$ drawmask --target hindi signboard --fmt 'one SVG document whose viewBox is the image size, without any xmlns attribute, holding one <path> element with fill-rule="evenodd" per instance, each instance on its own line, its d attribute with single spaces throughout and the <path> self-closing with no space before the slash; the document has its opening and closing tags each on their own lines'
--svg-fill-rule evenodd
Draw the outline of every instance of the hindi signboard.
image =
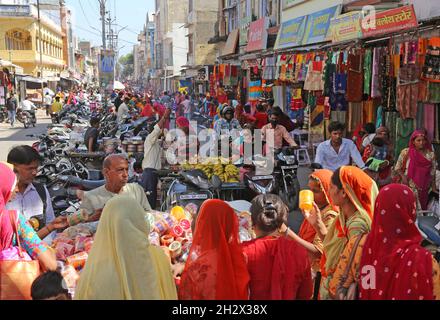
<svg viewBox="0 0 440 320">
<path fill-rule="evenodd" d="M 328 35 L 328 40 L 331 40 L 333 42 L 339 42 L 346 41 L 354 39 L 358 39 L 362 37 L 362 32 L 361 25 L 362 15 L 360 11 L 356 12 L 351 12 L 346 14 L 340 15 L 331 19 L 330 28 Z"/>
<path fill-rule="evenodd" d="M 264 17 L 251 23 L 249 30 L 248 39 L 248 43 L 246 49 L 247 53 L 248 52 L 263 50 L 267 48 L 268 33 L 267 30 L 269 27 L 269 22 L 270 22 L 268 17 Z"/>
<path fill-rule="evenodd" d="M 282 49 L 296 46 L 301 45 L 303 38 L 306 24 L 307 20 L 307 16 L 302 16 L 282 23 L 280 29 L 275 47 L 277 49 Z"/>
<path fill-rule="evenodd" d="M 414 9 L 415 8 L 411 5 L 376 13 L 375 19 L 371 19 L 371 17 L 365 17 L 362 22 L 362 31 L 365 38 L 378 36 L 379 35 L 388 34 L 399 31 L 418 27 L 418 21 Z"/>
<path fill-rule="evenodd" d="M 340 5 L 332 7 L 314 13 L 309 15 L 308 18 L 307 25 L 304 38 L 302 44 L 304 45 L 317 43 L 326 41 L 328 32 L 330 25 L 331 19 L 340 13 L 341 9 Z"/>
</svg>

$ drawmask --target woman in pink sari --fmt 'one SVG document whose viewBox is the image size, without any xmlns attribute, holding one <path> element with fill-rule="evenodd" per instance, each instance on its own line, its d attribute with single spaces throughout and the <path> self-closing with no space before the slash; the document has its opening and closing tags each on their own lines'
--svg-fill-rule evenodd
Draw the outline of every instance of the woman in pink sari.
<svg viewBox="0 0 440 320">
<path fill-rule="evenodd" d="M 423 210 L 427 209 L 429 198 L 429 194 L 430 190 L 437 192 L 435 177 L 437 166 L 435 154 L 432 149 L 432 146 L 427 137 L 425 132 L 421 130 L 417 130 L 412 134 L 409 145 L 409 148 L 403 150 L 400 155 L 395 167 L 395 181 L 407 185 L 412 189 L 418 200 L 418 208 Z"/>
</svg>

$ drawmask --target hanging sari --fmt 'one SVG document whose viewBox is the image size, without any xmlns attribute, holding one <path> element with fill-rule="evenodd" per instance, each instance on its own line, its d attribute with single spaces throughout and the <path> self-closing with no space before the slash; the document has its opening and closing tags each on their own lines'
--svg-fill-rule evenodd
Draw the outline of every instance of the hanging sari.
<svg viewBox="0 0 440 320">
<path fill-rule="evenodd" d="M 347 219 L 342 211 L 329 228 L 328 233 L 324 241 L 324 253 L 321 260 L 321 265 L 322 279 L 320 291 L 320 299 L 325 300 L 330 299 L 330 283 L 339 263 L 341 255 L 349 242 L 355 240 L 359 235 L 370 232 L 371 223 L 373 218 L 374 203 L 378 193 L 378 189 L 375 182 L 363 171 L 357 167 L 345 166 L 340 169 L 340 178 L 343 188 L 349 199 L 357 209 L 357 212 Z"/>
<path fill-rule="evenodd" d="M 208 200 L 202 206 L 196 222 L 196 227 L 190 252 L 181 280 L 179 295 L 180 300 L 249 300 L 248 290 L 249 275 L 242 247 L 239 242 L 239 226 L 238 219 L 232 208 L 222 200 Z"/>
<path fill-rule="evenodd" d="M 177 300 L 177 293 L 169 260 L 160 248 L 153 246 L 149 243 L 150 226 L 146 218 L 144 209 L 133 199 L 123 196 L 118 196 L 108 201 L 104 209 L 90 254 L 85 267 L 81 274 L 75 296 L 75 300 Z"/>
<path fill-rule="evenodd" d="M 373 222 L 372 229 L 366 240 L 360 263 L 360 270 L 367 270 L 370 265 L 375 267 L 375 288 L 360 285 L 360 299 L 365 300 L 432 300 L 440 296 L 434 297 L 434 289 L 440 285 L 438 274 L 439 267 L 429 251 L 421 247 L 422 237 L 416 226 L 416 199 L 413 193 L 408 187 L 403 185 L 393 184 L 384 188 L 378 196 L 375 208 L 377 213 Z M 372 277 L 369 272 L 361 272 L 361 283 L 369 283 L 367 277 Z M 433 278 L 437 273 L 437 277 Z"/>
</svg>

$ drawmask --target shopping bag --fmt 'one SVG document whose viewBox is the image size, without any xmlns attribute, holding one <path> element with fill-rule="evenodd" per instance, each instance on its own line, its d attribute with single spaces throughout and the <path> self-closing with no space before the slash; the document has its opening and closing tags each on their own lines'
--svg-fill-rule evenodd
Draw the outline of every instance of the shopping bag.
<svg viewBox="0 0 440 320">
<path fill-rule="evenodd" d="M 16 221 L 14 212 L 10 212 L 9 215 L 17 243 L 17 246 L 4 250 L 0 253 L 0 300 L 31 300 L 31 288 L 33 281 L 40 275 L 40 266 L 38 261 L 32 260 L 28 254 L 23 250 L 20 243 L 20 239 L 18 235 Z"/>
</svg>

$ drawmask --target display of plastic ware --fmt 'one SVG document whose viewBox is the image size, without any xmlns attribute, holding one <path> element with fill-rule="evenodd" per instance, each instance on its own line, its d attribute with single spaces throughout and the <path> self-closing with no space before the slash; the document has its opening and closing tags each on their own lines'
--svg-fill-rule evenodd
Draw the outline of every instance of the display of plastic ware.
<svg viewBox="0 0 440 320">
<path fill-rule="evenodd" d="M 150 244 L 155 246 L 159 246 L 161 245 L 160 242 L 160 235 L 156 232 L 152 232 L 151 234 L 150 232 L 149 238 Z"/>
<path fill-rule="evenodd" d="M 312 191 L 308 190 L 302 190 L 304 191 L 300 191 L 299 198 L 299 208 L 302 210 L 306 211 L 310 211 L 313 209 L 314 199 L 314 195 Z"/>
<path fill-rule="evenodd" d="M 145 213 L 145 218 L 147 222 L 150 227 L 150 229 L 154 228 L 155 224 L 155 219 L 153 215 L 154 214 L 152 214 L 148 212 Z"/>
<path fill-rule="evenodd" d="M 185 234 L 185 232 L 181 226 L 177 225 L 178 226 L 174 226 L 171 230 L 171 235 L 172 235 L 176 238 L 183 237 Z"/>
<path fill-rule="evenodd" d="M 161 243 L 162 245 L 168 247 L 173 241 L 174 243 L 174 237 L 173 237 L 169 235 L 166 235 L 161 237 Z"/>
<path fill-rule="evenodd" d="M 178 221 L 181 221 L 182 219 L 186 219 L 185 209 L 179 206 L 175 206 L 177 207 L 173 207 L 170 214 Z"/>
<path fill-rule="evenodd" d="M 189 216 L 190 216 L 189 219 L 190 220 L 195 216 L 196 216 L 198 211 L 198 207 L 197 205 L 193 203 L 190 203 L 185 206 L 185 211 L 188 212 Z"/>
<path fill-rule="evenodd" d="M 169 245 L 170 254 L 171 258 L 175 259 L 181 255 L 182 253 L 182 246 L 180 242 L 175 241 Z"/>
<path fill-rule="evenodd" d="M 188 219 L 184 219 L 182 220 L 181 220 L 179 225 L 181 226 L 179 227 L 182 227 L 184 231 L 190 230 L 191 228 L 191 223 Z"/>
</svg>

